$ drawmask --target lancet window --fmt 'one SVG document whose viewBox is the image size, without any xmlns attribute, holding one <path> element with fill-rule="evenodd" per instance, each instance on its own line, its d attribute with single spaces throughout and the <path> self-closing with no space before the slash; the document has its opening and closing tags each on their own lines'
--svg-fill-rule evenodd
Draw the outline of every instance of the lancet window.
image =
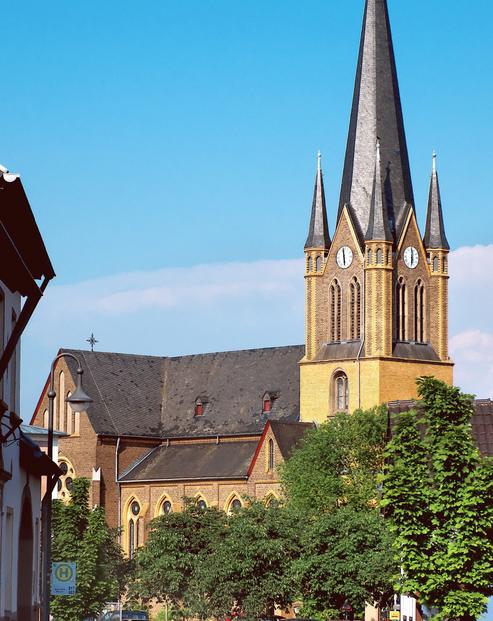
<svg viewBox="0 0 493 621">
<path fill-rule="evenodd" d="M 342 305 L 341 294 L 341 287 L 336 279 L 331 285 L 330 290 L 330 340 L 333 342 L 337 342 L 341 340 L 341 309 Z"/>
<path fill-rule="evenodd" d="M 350 284 L 350 340 L 357 340 L 361 338 L 361 287 L 357 279 L 355 277 Z"/>
<path fill-rule="evenodd" d="M 396 291 L 396 322 L 397 332 L 396 336 L 399 341 L 407 341 L 407 288 L 403 278 L 400 278 L 397 284 Z"/>
<path fill-rule="evenodd" d="M 333 412 L 347 412 L 349 409 L 349 384 L 347 376 L 343 371 L 336 373 L 333 379 L 333 397 L 334 401 Z"/>
<path fill-rule="evenodd" d="M 415 341 L 421 343 L 425 342 L 425 288 L 422 281 L 418 280 L 415 287 L 414 294 L 414 319 Z"/>
</svg>

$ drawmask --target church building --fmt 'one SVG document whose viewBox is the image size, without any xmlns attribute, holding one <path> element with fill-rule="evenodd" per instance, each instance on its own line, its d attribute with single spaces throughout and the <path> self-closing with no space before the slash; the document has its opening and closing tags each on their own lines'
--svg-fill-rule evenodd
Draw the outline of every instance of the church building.
<svg viewBox="0 0 493 621">
<path fill-rule="evenodd" d="M 74 413 L 63 399 L 75 389 L 77 373 L 70 360 L 60 360 L 56 368 L 57 396 L 55 428 L 66 435 L 60 438 L 59 464 L 64 473 L 59 485 L 59 498 L 68 498 L 74 476 L 91 478 L 91 503 L 105 506 L 109 524 L 119 528 L 122 545 L 129 555 L 144 542 L 147 523 L 158 514 L 181 509 L 184 497 L 229 511 L 243 503 L 246 496 L 268 501 L 280 498 L 277 468 L 298 444 L 306 430 L 339 412 L 347 412 L 416 398 L 416 377 L 429 374 L 452 384 L 454 367 L 448 353 L 448 265 L 449 245 L 446 238 L 435 155 L 432 164 L 427 217 L 423 236 L 418 226 L 388 12 L 386 0 L 367 0 L 365 10 L 339 204 L 327 209 L 320 155 L 317 164 L 313 202 L 305 246 L 306 336 L 304 345 L 175 357 L 161 357 L 69 350 L 80 359 L 84 372 L 84 387 L 94 402 L 87 412 Z M 475 432 L 484 451 L 493 454 L 493 404 L 488 400 L 478 403 Z M 33 415 L 33 425 L 47 426 L 47 386 Z M 328 221 L 334 222 L 332 237 Z"/>
</svg>

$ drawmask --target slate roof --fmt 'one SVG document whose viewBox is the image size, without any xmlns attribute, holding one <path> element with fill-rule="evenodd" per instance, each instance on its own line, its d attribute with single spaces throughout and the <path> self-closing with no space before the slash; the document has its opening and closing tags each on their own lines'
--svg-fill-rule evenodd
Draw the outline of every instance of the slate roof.
<svg viewBox="0 0 493 621">
<path fill-rule="evenodd" d="M 486 456 L 493 457 L 493 401 L 490 399 L 478 399 L 474 401 L 475 412 L 472 419 L 472 433 L 476 441 L 478 447 L 481 453 Z M 399 413 L 408 411 L 415 406 L 415 402 L 411 400 L 403 400 L 401 401 L 395 401 L 388 404 L 390 413 Z"/>
<path fill-rule="evenodd" d="M 430 344 L 426 343 L 402 342 L 396 342 L 393 347 L 393 357 L 402 359 L 432 361 L 440 361 L 439 357 Z M 361 343 L 360 341 L 348 341 L 350 342 L 332 343 L 326 343 L 322 345 L 316 355 L 315 360 L 319 361 L 326 360 L 349 360 L 357 358 Z M 365 355 L 364 346 L 360 355 L 363 359 Z"/>
<path fill-rule="evenodd" d="M 173 438 L 177 437 L 249 434 L 261 434 L 268 418 L 262 412 L 262 399 L 266 391 L 274 396 L 272 409 L 268 416 L 269 420 L 299 421 L 299 361 L 304 357 L 304 346 L 284 347 L 226 352 L 176 357 L 160 357 L 74 350 L 65 350 L 80 358 L 84 371 L 84 388 L 94 401 L 87 413 L 94 429 L 99 435 Z M 194 416 L 195 401 L 199 396 L 207 401 L 203 416 Z M 69 368 L 75 378 L 75 362 L 69 361 Z"/>
<path fill-rule="evenodd" d="M 426 227 L 423 242 L 426 249 L 444 249 L 449 250 L 450 248 L 445 231 L 439 182 L 435 164 L 437 156 L 433 155 L 433 169 L 430 182 Z"/>
<path fill-rule="evenodd" d="M 318 164 L 312 205 L 310 225 L 307 239 L 305 245 L 305 249 L 321 248 L 328 250 L 331 244 L 327 219 L 326 205 L 322 170 L 320 164 L 320 153 L 318 159 Z"/>
<path fill-rule="evenodd" d="M 339 205 L 339 218 L 346 203 L 354 217 L 361 241 L 368 228 L 374 174 L 375 146 L 379 137 L 381 146 L 381 159 L 380 174 L 383 181 L 384 195 L 389 221 L 389 227 L 395 237 L 399 237 L 409 205 L 415 206 L 399 89 L 387 4 L 387 0 L 367 0 L 363 24 L 352 108 Z"/>
<path fill-rule="evenodd" d="M 119 478 L 119 482 L 140 481 L 159 481 L 229 479 L 242 479 L 247 478 L 248 469 L 255 453 L 257 441 L 236 441 L 232 442 L 179 444 L 163 445 L 152 450 L 146 457 L 129 469 Z"/>
<path fill-rule="evenodd" d="M 315 427 L 314 423 L 289 423 L 278 421 L 272 421 L 270 425 L 283 459 L 288 459 L 293 451 L 299 444 L 308 430 Z"/>
</svg>

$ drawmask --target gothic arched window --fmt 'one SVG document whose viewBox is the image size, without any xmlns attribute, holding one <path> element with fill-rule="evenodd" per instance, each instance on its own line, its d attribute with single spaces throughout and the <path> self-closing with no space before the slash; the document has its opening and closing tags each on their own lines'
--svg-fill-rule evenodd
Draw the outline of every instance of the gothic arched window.
<svg viewBox="0 0 493 621">
<path fill-rule="evenodd" d="M 128 554 L 131 559 L 134 557 L 135 551 L 138 546 L 143 544 L 143 521 L 140 515 L 141 511 L 141 506 L 138 500 L 133 498 L 128 505 L 126 518 L 128 539 Z"/>
<path fill-rule="evenodd" d="M 316 259 L 316 271 L 317 273 L 321 271 L 322 261 L 322 260 L 321 256 L 317 256 Z"/>
<path fill-rule="evenodd" d="M 370 249 L 368 249 L 367 256 L 367 262 L 369 265 L 372 264 L 372 250 Z"/>
<path fill-rule="evenodd" d="M 240 510 L 243 506 L 241 501 L 238 497 L 234 497 L 229 503 L 227 511 L 228 515 L 230 515 Z"/>
<path fill-rule="evenodd" d="M 420 343 L 425 342 L 425 288 L 422 281 L 418 279 L 414 291 L 414 317 L 415 341 Z"/>
<path fill-rule="evenodd" d="M 172 512 L 172 504 L 170 500 L 166 499 L 161 503 L 160 510 L 160 515 L 164 515 L 168 514 Z"/>
<path fill-rule="evenodd" d="M 379 265 L 383 264 L 383 256 L 382 249 L 378 248 L 376 252 L 376 263 Z"/>
<path fill-rule="evenodd" d="M 58 497 L 64 502 L 68 502 L 70 498 L 73 481 L 76 476 L 75 470 L 71 462 L 65 457 L 60 456 L 58 462 L 59 467 L 62 473 L 57 483 Z"/>
<path fill-rule="evenodd" d="M 401 277 L 397 283 L 396 292 L 396 338 L 400 341 L 407 341 L 407 289 L 403 278 Z"/>
<path fill-rule="evenodd" d="M 347 412 L 349 409 L 349 384 L 347 376 L 344 372 L 340 371 L 333 376 L 333 395 L 334 399 L 333 412 Z"/>
<path fill-rule="evenodd" d="M 439 261 L 437 256 L 434 256 L 433 259 L 433 270 L 434 272 L 438 272 L 439 268 Z"/>
<path fill-rule="evenodd" d="M 310 255 L 307 260 L 307 272 L 310 273 L 312 272 L 312 258 Z"/>
<path fill-rule="evenodd" d="M 333 342 L 337 342 L 341 340 L 341 308 L 342 304 L 341 295 L 341 288 L 337 280 L 335 280 L 330 287 L 330 340 Z"/>
<path fill-rule="evenodd" d="M 135 551 L 135 524 L 133 519 L 130 519 L 129 523 L 128 538 L 128 543 L 129 559 L 133 559 Z"/>
<path fill-rule="evenodd" d="M 361 338 L 361 287 L 357 279 L 355 277 L 350 284 L 350 340 L 357 340 Z"/>
<path fill-rule="evenodd" d="M 274 446 L 274 443 L 272 439 L 269 439 L 268 444 L 267 466 L 267 470 L 271 473 L 274 469 L 275 463 Z"/>
<path fill-rule="evenodd" d="M 65 392 L 65 376 L 62 370 L 59 375 L 59 392 L 60 396 L 59 405 L 59 430 L 63 432 L 66 430 L 66 403 L 64 398 Z"/>
<path fill-rule="evenodd" d="M 202 497 L 198 497 L 196 503 L 197 507 L 201 510 L 205 510 L 207 508 L 207 504 L 206 500 Z"/>
</svg>

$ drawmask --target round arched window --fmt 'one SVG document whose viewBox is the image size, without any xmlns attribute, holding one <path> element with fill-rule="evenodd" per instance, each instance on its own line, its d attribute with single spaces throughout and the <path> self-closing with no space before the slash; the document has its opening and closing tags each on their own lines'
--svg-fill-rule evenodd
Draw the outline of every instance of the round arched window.
<svg viewBox="0 0 493 621">
<path fill-rule="evenodd" d="M 73 480 L 71 477 L 67 477 L 65 481 L 65 485 L 67 489 L 70 492 L 72 490 L 73 484 Z"/>
<path fill-rule="evenodd" d="M 166 500 L 166 501 L 162 503 L 161 509 L 161 513 L 164 514 L 168 514 L 172 512 L 172 506 L 170 501 L 168 500 Z"/>
<path fill-rule="evenodd" d="M 68 470 L 68 466 L 66 462 L 61 462 L 59 465 L 59 467 L 62 473 L 62 476 L 67 474 Z"/>
<path fill-rule="evenodd" d="M 207 504 L 204 499 L 199 499 L 197 503 L 197 507 L 201 510 L 203 510 L 207 508 Z"/>
<path fill-rule="evenodd" d="M 140 506 L 138 502 L 137 501 L 133 501 L 131 504 L 131 511 L 134 516 L 136 516 L 139 514 L 140 510 Z"/>
</svg>

